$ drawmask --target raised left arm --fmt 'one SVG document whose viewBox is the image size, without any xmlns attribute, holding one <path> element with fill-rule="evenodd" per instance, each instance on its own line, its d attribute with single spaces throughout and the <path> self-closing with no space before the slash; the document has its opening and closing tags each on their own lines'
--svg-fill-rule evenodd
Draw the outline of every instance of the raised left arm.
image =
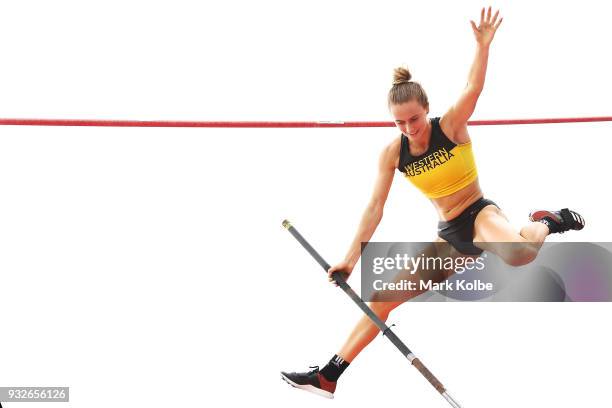
<svg viewBox="0 0 612 408">
<path fill-rule="evenodd" d="M 469 74 L 467 84 L 458 100 L 448 111 L 443 117 L 444 126 L 453 134 L 466 126 L 468 120 L 471 116 L 475 109 L 477 101 L 483 89 L 485 80 L 490 46 L 496 31 L 503 20 L 503 18 L 498 19 L 499 9 L 492 18 L 491 14 L 490 6 L 485 17 L 485 8 L 482 9 L 480 22 L 478 26 L 470 20 L 477 44 L 476 53 Z"/>
</svg>

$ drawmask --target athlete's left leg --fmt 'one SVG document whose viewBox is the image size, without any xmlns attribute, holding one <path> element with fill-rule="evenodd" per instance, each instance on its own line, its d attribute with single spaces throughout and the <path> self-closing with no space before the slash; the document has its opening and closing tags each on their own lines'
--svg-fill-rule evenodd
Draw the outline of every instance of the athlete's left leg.
<svg viewBox="0 0 612 408">
<path fill-rule="evenodd" d="M 532 261 L 536 258 L 538 252 L 544 241 L 550 232 L 548 227 L 544 223 L 538 222 L 531 222 L 518 231 L 514 229 L 503 212 L 494 205 L 488 205 L 481 210 L 475 219 L 474 228 L 474 245 L 480 248 L 494 253 L 504 260 L 508 264 L 514 266 L 524 265 Z"/>
</svg>

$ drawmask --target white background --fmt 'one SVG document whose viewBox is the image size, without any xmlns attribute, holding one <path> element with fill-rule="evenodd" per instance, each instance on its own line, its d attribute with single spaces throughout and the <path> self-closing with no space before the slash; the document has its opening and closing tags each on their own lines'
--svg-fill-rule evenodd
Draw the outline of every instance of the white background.
<svg viewBox="0 0 612 408">
<path fill-rule="evenodd" d="M 341 379 L 334 402 L 291 388 L 280 380 L 279 370 L 299 371 L 325 363 L 338 350 L 361 313 L 343 293 L 327 283 L 323 272 L 280 224 L 288 217 L 331 264 L 343 258 L 372 189 L 379 151 L 399 133 L 393 129 L 156 129 L 1 127 L 0 132 L 0 386 L 71 386 L 71 407 L 186 407 L 258 405 L 351 407 L 384 404 L 441 408 L 447 404 L 389 343 L 379 336 L 352 364 Z M 432 116 L 441 114 L 455 100 L 464 85 L 475 47 L 468 19 L 477 19 L 481 2 L 337 1 L 327 3 L 275 1 L 34 1 L 0 2 L 0 117 L 213 120 L 387 120 L 386 96 L 394 67 L 405 63 L 430 94 Z M 465 407 L 606 406 L 610 365 L 609 303 L 579 304 L 415 304 L 404 304 L 389 317 L 399 335 Z M 486 86 L 473 119 L 610 115 L 612 65 L 607 52 L 612 31 L 607 2 L 498 2 L 505 20 L 493 43 Z M 612 124 L 587 124 L 471 128 L 482 187 L 520 229 L 531 209 L 569 207 L 581 210 L 588 222 L 584 231 L 550 238 L 554 240 L 609 241 L 608 169 Z M 417 241 L 435 238 L 436 215 L 431 205 L 398 174 L 374 241 Z M 359 288 L 358 269 L 350 282 Z"/>
</svg>

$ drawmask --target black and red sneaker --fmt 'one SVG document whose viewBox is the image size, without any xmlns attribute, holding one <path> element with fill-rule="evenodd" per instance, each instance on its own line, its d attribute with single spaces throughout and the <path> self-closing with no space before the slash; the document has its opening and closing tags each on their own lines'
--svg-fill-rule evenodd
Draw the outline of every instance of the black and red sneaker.
<svg viewBox="0 0 612 408">
<path fill-rule="evenodd" d="M 541 210 L 533 212 L 528 216 L 531 221 L 544 223 L 549 229 L 550 233 L 562 233 L 571 230 L 580 230 L 584 228 L 585 224 L 585 220 L 581 215 L 574 211 L 565 208 L 559 211 L 555 211 Z"/>
<path fill-rule="evenodd" d="M 281 378 L 292 386 L 298 388 L 311 392 L 324 397 L 332 399 L 334 396 L 334 392 L 336 388 L 336 382 L 327 380 L 319 371 L 319 366 L 310 366 L 313 370 L 303 373 L 292 372 L 292 373 L 281 372 Z"/>
</svg>

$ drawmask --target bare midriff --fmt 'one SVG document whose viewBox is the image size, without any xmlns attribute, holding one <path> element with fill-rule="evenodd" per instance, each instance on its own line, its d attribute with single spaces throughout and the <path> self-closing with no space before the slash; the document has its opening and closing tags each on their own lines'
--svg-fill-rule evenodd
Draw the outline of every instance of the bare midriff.
<svg viewBox="0 0 612 408">
<path fill-rule="evenodd" d="M 483 196 L 478 180 L 477 178 L 476 180 L 465 187 L 448 196 L 430 199 L 439 215 L 440 220 L 444 221 L 448 221 L 458 216 L 469 206 Z M 394 142 L 394 149 L 397 153 L 397 157 L 395 160 L 395 168 L 398 168 L 399 160 L 400 138 L 397 138 Z M 419 155 L 428 149 L 422 149 L 421 151 L 410 152 L 414 155 Z"/>
<path fill-rule="evenodd" d="M 439 214 L 439 218 L 443 221 L 447 221 L 457 217 L 469 206 L 483 196 L 482 192 L 479 185 L 478 178 L 475 181 L 458 191 L 450 195 L 438 198 L 434 198 L 430 199 Z"/>
</svg>

